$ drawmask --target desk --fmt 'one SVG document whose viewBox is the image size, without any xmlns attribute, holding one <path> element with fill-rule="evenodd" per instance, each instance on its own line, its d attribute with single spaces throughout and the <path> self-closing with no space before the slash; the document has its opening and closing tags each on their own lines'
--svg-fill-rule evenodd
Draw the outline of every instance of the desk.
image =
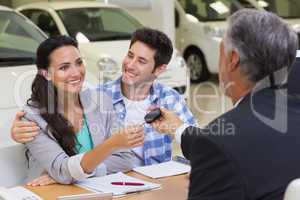
<svg viewBox="0 0 300 200">
<path fill-rule="evenodd" d="M 188 187 L 188 179 L 186 174 L 182 175 L 164 178 L 158 179 L 152 179 L 136 173 L 131 171 L 128 175 L 141 179 L 152 182 L 161 184 L 162 188 L 158 190 L 142 192 L 138 194 L 131 194 L 120 199 L 133 200 L 139 200 L 141 199 L 146 200 L 167 200 L 165 199 L 180 200 L 187 199 Z M 53 184 L 53 185 L 34 187 L 25 187 L 37 194 L 45 200 L 55 200 L 58 196 L 87 193 L 90 192 L 74 185 L 67 185 Z"/>
</svg>

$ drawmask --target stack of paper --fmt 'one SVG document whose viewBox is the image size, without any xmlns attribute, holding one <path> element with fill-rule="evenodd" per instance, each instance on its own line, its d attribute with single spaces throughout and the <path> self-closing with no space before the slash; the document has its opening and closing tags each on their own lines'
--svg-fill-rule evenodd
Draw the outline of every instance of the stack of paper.
<svg viewBox="0 0 300 200">
<path fill-rule="evenodd" d="M 101 177 L 90 178 L 83 181 L 81 181 L 76 185 L 78 185 L 85 188 L 94 190 L 95 191 L 109 193 L 113 193 L 113 196 L 117 196 L 124 195 L 130 193 L 142 191 L 155 189 L 160 188 L 160 184 L 156 184 L 140 180 L 140 179 L 135 178 L 128 176 L 121 172 L 118 173 L 109 175 Z M 130 183 L 139 184 L 141 185 L 125 185 L 125 183 Z M 124 183 L 124 185 L 116 185 L 111 183 Z"/>
<path fill-rule="evenodd" d="M 164 177 L 177 175 L 186 173 L 190 172 L 191 168 L 189 165 L 184 164 L 174 161 L 170 161 L 168 162 L 161 163 L 159 164 L 146 166 L 134 168 L 133 170 L 139 173 L 152 178 L 160 178 Z"/>
</svg>

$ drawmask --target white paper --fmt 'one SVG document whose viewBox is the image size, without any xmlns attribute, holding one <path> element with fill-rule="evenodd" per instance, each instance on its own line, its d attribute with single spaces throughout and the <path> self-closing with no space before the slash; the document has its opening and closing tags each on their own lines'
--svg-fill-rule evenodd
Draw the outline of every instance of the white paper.
<svg viewBox="0 0 300 200">
<path fill-rule="evenodd" d="M 155 189 L 160 188 L 160 184 L 157 184 L 148 182 L 135 178 L 128 176 L 121 172 L 118 173 L 100 177 L 89 178 L 85 180 L 78 182 L 77 186 L 78 185 L 82 187 L 91 189 L 95 191 L 109 193 L 109 192 L 113 193 L 113 196 L 117 196 L 124 195 L 129 193 L 142 191 Z M 142 183 L 145 185 L 141 186 L 132 186 L 118 185 L 114 185 L 110 184 L 113 182 L 129 182 Z"/>
<path fill-rule="evenodd" d="M 174 161 L 171 161 L 162 163 L 159 164 L 146 166 L 134 168 L 133 170 L 139 173 L 152 178 L 159 178 L 177 175 L 186 173 L 190 172 L 191 168 L 189 165 L 184 164 Z"/>
</svg>

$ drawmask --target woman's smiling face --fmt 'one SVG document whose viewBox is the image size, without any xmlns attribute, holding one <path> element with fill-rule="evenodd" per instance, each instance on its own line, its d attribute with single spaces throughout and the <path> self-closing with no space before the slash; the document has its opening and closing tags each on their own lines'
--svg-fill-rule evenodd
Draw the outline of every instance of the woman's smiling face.
<svg viewBox="0 0 300 200">
<path fill-rule="evenodd" d="M 85 67 L 79 51 L 76 47 L 69 45 L 71 46 L 64 46 L 54 50 L 49 57 L 49 70 L 48 79 L 50 79 L 59 91 L 62 91 L 68 93 L 78 93 L 81 91 L 85 76 Z"/>
</svg>

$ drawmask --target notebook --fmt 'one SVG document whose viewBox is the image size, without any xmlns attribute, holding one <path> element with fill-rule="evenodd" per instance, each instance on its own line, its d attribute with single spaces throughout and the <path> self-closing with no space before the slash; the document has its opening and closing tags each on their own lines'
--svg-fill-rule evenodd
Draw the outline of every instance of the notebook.
<svg viewBox="0 0 300 200">
<path fill-rule="evenodd" d="M 162 163 L 153 165 L 138 167 L 137 167 L 133 169 L 134 171 L 149 177 L 154 178 L 159 178 L 171 176 L 178 175 L 190 172 L 191 168 L 190 166 L 185 164 L 174 161 L 170 161 Z"/>
<path fill-rule="evenodd" d="M 157 189 L 161 187 L 161 185 L 159 184 L 144 181 L 124 174 L 125 173 L 119 172 L 118 173 L 100 177 L 89 178 L 85 180 L 78 182 L 77 185 L 84 188 L 93 190 L 94 191 L 108 193 L 113 193 L 113 196 L 116 197 L 125 195 L 131 193 L 143 191 Z M 136 186 L 134 185 L 115 185 L 111 183 L 136 183 L 141 184 Z"/>
</svg>

